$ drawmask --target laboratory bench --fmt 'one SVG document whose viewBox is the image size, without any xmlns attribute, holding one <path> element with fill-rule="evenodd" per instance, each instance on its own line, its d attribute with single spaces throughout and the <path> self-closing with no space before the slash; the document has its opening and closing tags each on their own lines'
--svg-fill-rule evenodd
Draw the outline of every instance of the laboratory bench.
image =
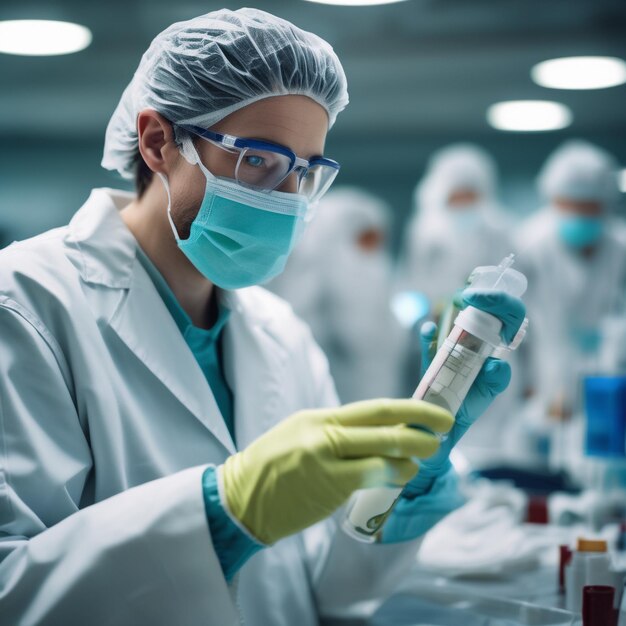
<svg viewBox="0 0 626 626">
<path fill-rule="evenodd" d="M 446 578 L 415 568 L 394 595 L 385 602 L 368 618 L 336 618 L 322 620 L 320 626 L 580 626 L 582 622 L 579 616 L 564 609 L 564 597 L 559 593 L 556 571 L 551 567 L 542 567 L 535 570 L 516 574 L 503 579 L 467 580 Z"/>
</svg>

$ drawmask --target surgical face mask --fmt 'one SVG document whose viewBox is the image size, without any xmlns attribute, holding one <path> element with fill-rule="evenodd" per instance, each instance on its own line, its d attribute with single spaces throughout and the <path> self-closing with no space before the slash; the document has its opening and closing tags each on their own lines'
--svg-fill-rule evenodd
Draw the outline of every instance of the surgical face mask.
<svg viewBox="0 0 626 626">
<path fill-rule="evenodd" d="M 558 219 L 558 230 L 561 240 L 567 245 L 578 250 L 595 244 L 603 234 L 604 226 L 604 219 L 597 217 L 589 217 L 577 215 L 561 215 Z"/>
<path fill-rule="evenodd" d="M 453 221 L 454 227 L 460 231 L 468 231 L 477 230 L 482 225 L 483 217 L 479 204 L 472 204 L 470 205 L 464 205 L 463 208 L 456 208 L 448 211 L 450 216 Z"/>
<path fill-rule="evenodd" d="M 303 195 L 273 191 L 263 192 L 243 187 L 234 181 L 215 177 L 202 164 L 193 145 L 189 141 L 190 149 L 195 155 L 196 162 L 206 178 L 204 197 L 197 215 L 192 223 L 188 239 L 180 239 L 171 215 L 171 199 L 167 178 L 161 175 L 168 195 L 168 218 L 179 248 L 202 274 L 215 285 L 225 289 L 235 289 L 264 283 L 283 272 L 288 257 L 304 231 L 308 210 L 308 201 Z"/>
</svg>

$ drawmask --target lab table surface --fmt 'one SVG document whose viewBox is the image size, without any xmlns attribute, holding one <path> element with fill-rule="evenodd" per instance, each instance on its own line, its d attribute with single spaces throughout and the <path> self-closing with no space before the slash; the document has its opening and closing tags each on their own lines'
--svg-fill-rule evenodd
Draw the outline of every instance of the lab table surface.
<svg viewBox="0 0 626 626">
<path fill-rule="evenodd" d="M 497 579 L 449 579 L 415 567 L 402 586 L 368 618 L 344 618 L 326 619 L 321 622 L 322 626 L 537 626 L 578 626 L 581 622 L 578 616 L 564 609 L 564 597 L 559 593 L 557 577 L 554 567 L 543 567 Z"/>
</svg>

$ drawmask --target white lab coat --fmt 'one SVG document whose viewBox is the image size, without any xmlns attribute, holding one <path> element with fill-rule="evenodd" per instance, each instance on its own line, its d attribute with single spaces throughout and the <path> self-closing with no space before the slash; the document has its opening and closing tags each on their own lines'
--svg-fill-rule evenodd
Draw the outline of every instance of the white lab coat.
<svg viewBox="0 0 626 626">
<path fill-rule="evenodd" d="M 596 348 L 581 349 L 576 338 L 577 332 L 595 330 L 600 334 L 603 320 L 609 316 L 623 314 L 626 302 L 626 245 L 608 228 L 592 257 L 586 260 L 563 244 L 557 234 L 557 219 L 545 210 L 530 220 L 540 229 L 531 234 L 527 227 L 523 232 L 530 236 L 519 241 L 518 264 L 528 279 L 527 306 L 532 325 L 524 346 L 528 356 L 528 384 L 547 396 L 564 388 L 575 396 L 581 375 L 598 373 L 600 340 Z M 576 397 L 570 397 L 569 404 L 576 401 Z"/>
<path fill-rule="evenodd" d="M 528 277 L 528 291 L 525 297 L 530 323 L 528 334 L 521 349 L 525 386 L 534 390 L 535 396 L 510 432 L 509 441 L 535 462 L 549 462 L 554 468 L 567 469 L 579 480 L 585 480 L 586 465 L 583 458 L 584 414 L 583 380 L 585 376 L 602 374 L 602 343 L 612 339 L 603 336 L 607 322 L 620 317 L 626 309 L 626 245 L 608 227 L 593 255 L 586 259 L 567 247 L 558 236 L 558 223 L 554 210 L 545 209 L 529 219 L 538 229 L 531 233 L 529 226 L 522 230 L 523 237 L 519 242 L 518 266 Z M 550 411 L 559 407 L 567 416 L 571 411 L 571 418 L 561 422 L 549 417 Z M 546 443 L 549 443 L 549 456 L 546 458 Z"/>
<path fill-rule="evenodd" d="M 220 464 L 236 450 L 204 376 L 144 269 L 135 257 L 137 243 L 117 213 L 129 195 L 100 189 L 94 192 L 68 225 L 12 246 L 0 252 L 0 621 L 1 625 L 182 626 L 245 624 L 264 626 L 315 625 L 318 614 L 341 614 L 350 605 L 389 593 L 413 559 L 417 544 L 361 545 L 339 532 L 333 517 L 258 553 L 244 566 L 234 584 L 227 585 L 214 551 L 204 509 L 200 478 L 207 464 Z M 335 405 L 336 397 L 325 359 L 308 330 L 284 302 L 259 287 L 220 294 L 232 314 L 224 332 L 224 375 L 234 392 L 236 440 L 241 449 L 281 419 L 302 408 Z"/>
</svg>

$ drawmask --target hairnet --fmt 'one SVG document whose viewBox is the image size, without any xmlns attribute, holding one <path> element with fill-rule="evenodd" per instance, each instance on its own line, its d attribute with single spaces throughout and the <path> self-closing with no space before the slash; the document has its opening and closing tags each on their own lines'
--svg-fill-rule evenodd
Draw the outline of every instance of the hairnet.
<svg viewBox="0 0 626 626">
<path fill-rule="evenodd" d="M 416 187 L 414 195 L 414 214 L 405 227 L 403 247 L 400 258 L 399 288 L 420 291 L 428 297 L 435 309 L 448 302 L 458 288 L 463 285 L 472 269 L 477 266 L 495 264 L 511 250 L 507 212 L 499 203 L 496 196 L 497 168 L 493 158 L 479 146 L 467 143 L 459 143 L 450 145 L 434 153 L 429 162 L 425 175 Z M 450 194 L 461 190 L 471 190 L 478 196 L 464 207 L 450 207 Z"/>
<path fill-rule="evenodd" d="M 587 142 L 580 140 L 571 140 L 561 146 L 547 160 L 538 178 L 539 190 L 548 200 L 559 196 L 576 200 L 600 201 L 607 209 L 618 202 L 619 190 L 617 174 L 618 170 L 618 165 L 615 159 L 607 152 Z"/>
<path fill-rule="evenodd" d="M 422 228 L 427 224 L 429 229 L 448 225 L 448 198 L 454 191 L 469 189 L 475 191 L 480 197 L 478 203 L 484 210 L 496 203 L 495 195 L 496 191 L 497 169 L 493 158 L 485 151 L 477 146 L 461 143 L 448 146 L 436 152 L 429 161 L 425 176 L 416 187 L 414 195 L 414 203 Z"/>
<path fill-rule="evenodd" d="M 370 229 L 379 230 L 384 236 L 388 235 L 391 228 L 391 220 L 392 210 L 386 202 L 374 195 L 357 187 L 343 186 L 332 189 L 320 200 L 310 230 L 321 239 L 315 243 L 319 247 L 323 247 L 324 242 L 331 240 L 340 240 L 348 242 L 364 231 Z"/>
<path fill-rule="evenodd" d="M 186 21 L 173 24 L 157 36 L 143 56 L 107 127 L 102 167 L 119 171 L 124 178 L 131 178 L 138 147 L 136 121 L 138 113 L 145 108 L 153 108 L 173 123 L 195 125 L 208 128 L 235 111 L 258 100 L 277 95 L 307 95 L 325 108 L 329 117 L 329 128 L 333 125 L 338 114 L 348 103 L 347 84 L 345 74 L 338 58 L 329 44 L 314 34 L 301 30 L 289 22 L 259 10 L 245 8 L 234 11 L 223 9 Z"/>
</svg>

